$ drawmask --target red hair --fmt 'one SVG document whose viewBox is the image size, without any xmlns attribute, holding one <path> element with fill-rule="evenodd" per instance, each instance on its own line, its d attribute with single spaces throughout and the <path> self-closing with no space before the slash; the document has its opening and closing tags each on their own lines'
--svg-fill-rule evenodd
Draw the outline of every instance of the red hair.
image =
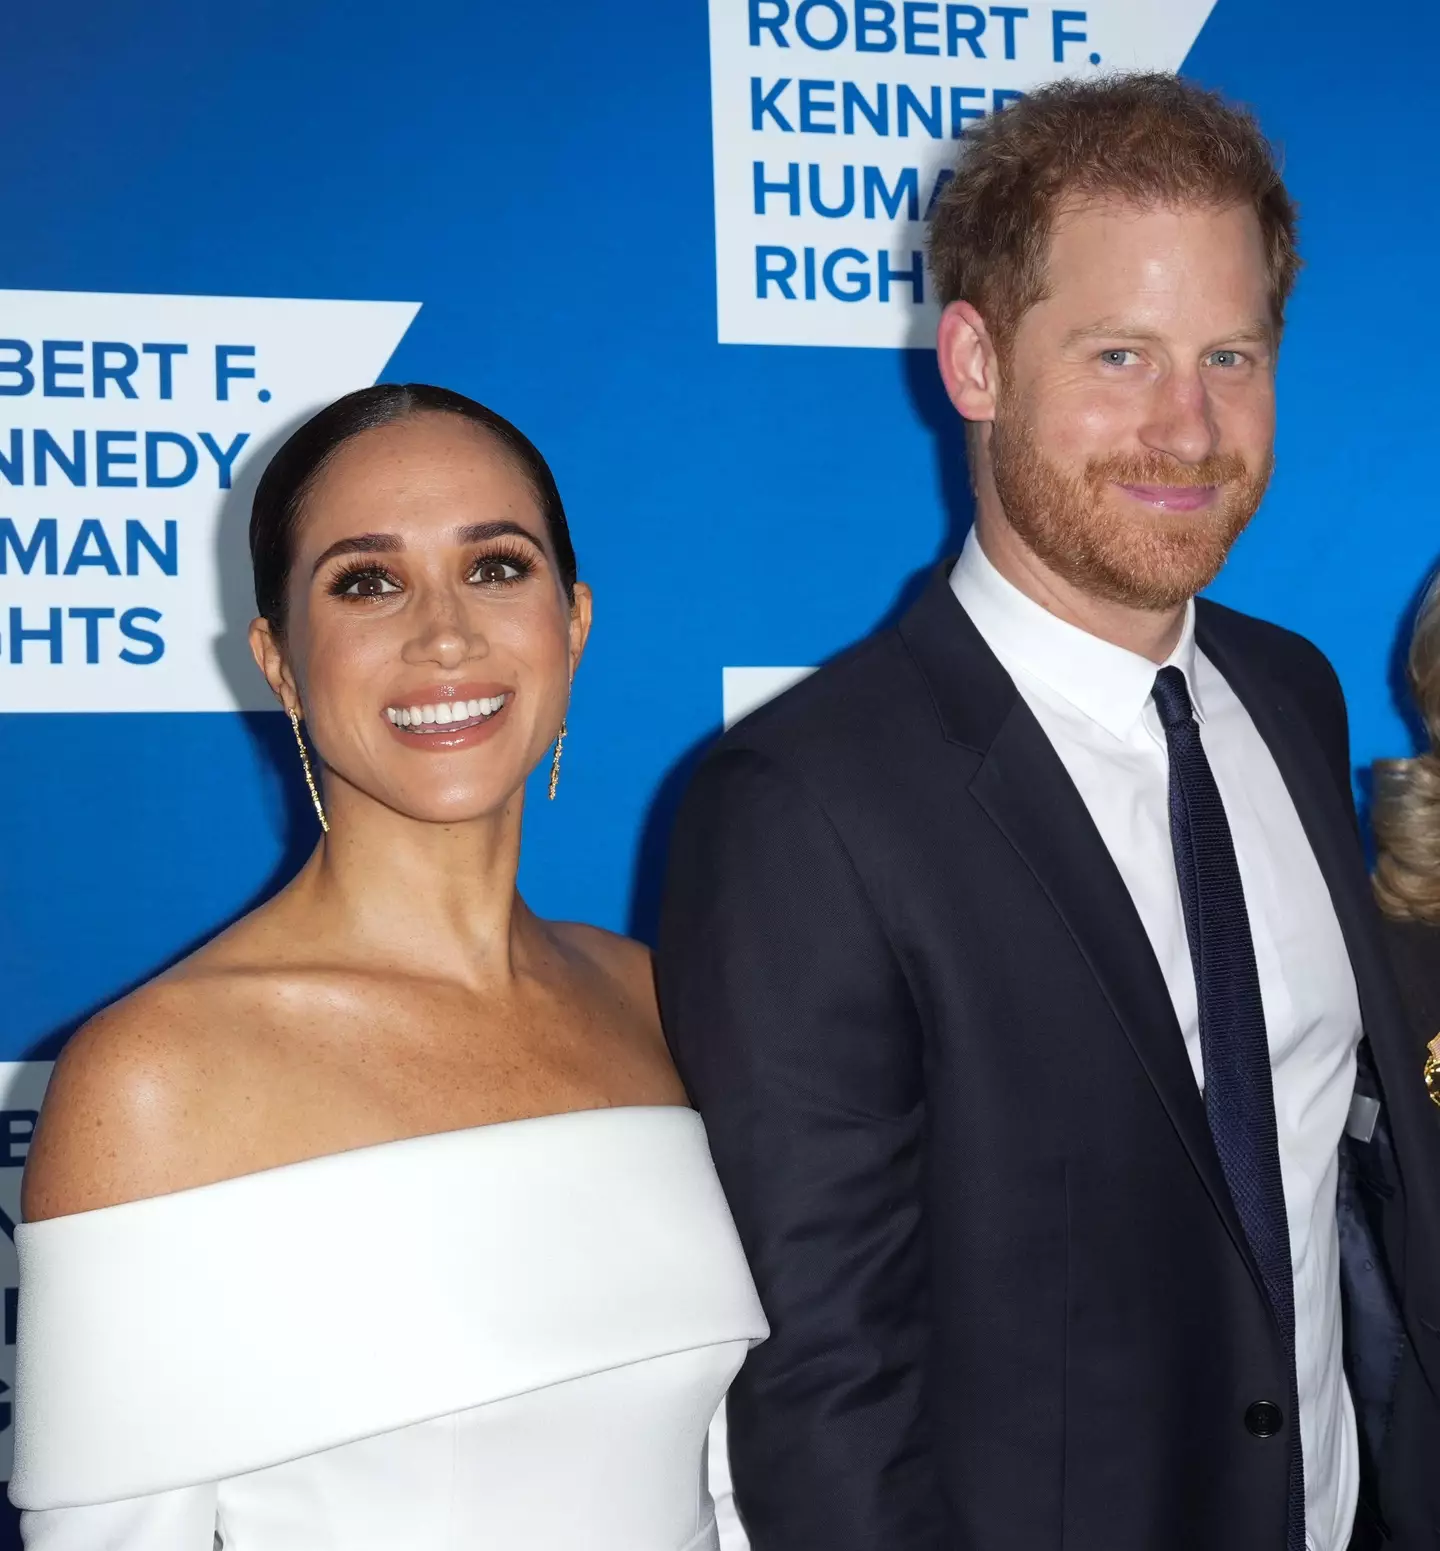
<svg viewBox="0 0 1440 1551">
<path fill-rule="evenodd" d="M 1274 151 L 1249 113 L 1172 74 L 1138 73 L 1050 83 L 977 125 L 964 138 L 955 175 L 940 197 L 930 230 L 928 254 L 940 304 L 962 299 L 974 305 L 1003 349 L 1026 309 L 1045 296 L 1046 266 L 1054 223 L 1061 206 L 1093 198 L 1116 197 L 1141 206 L 1253 207 L 1260 225 L 1267 262 L 1272 316 L 1278 333 L 1300 264 L 1296 243 L 1296 210 L 1282 180 Z"/>
</svg>

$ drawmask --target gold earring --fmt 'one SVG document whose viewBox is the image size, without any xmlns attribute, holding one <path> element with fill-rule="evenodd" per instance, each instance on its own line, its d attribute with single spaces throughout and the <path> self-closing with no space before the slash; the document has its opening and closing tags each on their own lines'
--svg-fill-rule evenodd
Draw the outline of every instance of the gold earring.
<svg viewBox="0 0 1440 1551">
<path fill-rule="evenodd" d="M 549 781 L 548 792 L 549 801 L 555 800 L 559 782 L 562 752 L 567 732 L 567 722 L 563 721 L 556 740 Z"/>
<path fill-rule="evenodd" d="M 322 831 L 328 834 L 329 826 L 313 774 L 308 752 L 301 732 L 299 715 L 293 708 L 288 713 L 298 748 L 305 779 Z"/>
</svg>

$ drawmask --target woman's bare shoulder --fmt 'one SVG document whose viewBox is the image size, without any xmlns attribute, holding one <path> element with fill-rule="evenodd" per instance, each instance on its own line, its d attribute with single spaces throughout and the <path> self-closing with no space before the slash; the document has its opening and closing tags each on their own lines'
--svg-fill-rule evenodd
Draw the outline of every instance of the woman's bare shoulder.
<svg viewBox="0 0 1440 1551">
<path fill-rule="evenodd" d="M 218 1124 L 244 1085 L 241 1029 L 252 1029 L 266 999 L 265 978 L 217 956 L 201 955 L 105 1008 L 73 1034 L 55 1065 L 27 1161 L 23 1189 L 23 1216 L 30 1222 L 161 1194 L 214 1175 L 213 1162 L 229 1129 Z"/>
<path fill-rule="evenodd" d="M 643 943 L 595 926 L 572 922 L 552 922 L 550 928 L 567 948 L 587 961 L 616 985 L 635 1009 L 658 1022 L 651 951 Z"/>
<path fill-rule="evenodd" d="M 643 943 L 591 926 L 575 923 L 553 923 L 551 928 L 569 956 L 586 967 L 586 983 L 594 997 L 597 1027 L 607 1027 L 617 1042 L 611 1049 L 624 1052 L 616 1061 L 616 1074 L 624 1074 L 612 1102 L 642 1104 L 685 1104 L 687 1099 L 670 1054 L 660 1020 L 650 951 Z"/>
</svg>

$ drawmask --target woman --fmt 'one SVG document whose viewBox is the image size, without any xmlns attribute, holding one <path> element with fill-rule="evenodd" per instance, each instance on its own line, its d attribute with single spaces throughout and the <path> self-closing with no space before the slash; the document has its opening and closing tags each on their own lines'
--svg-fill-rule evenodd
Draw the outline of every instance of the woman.
<svg viewBox="0 0 1440 1551">
<path fill-rule="evenodd" d="M 1403 997 L 1413 1025 L 1429 1044 L 1425 1075 L 1433 1098 L 1440 1105 L 1440 752 L 1440 576 L 1435 577 L 1422 600 L 1411 642 L 1407 674 L 1412 694 L 1425 726 L 1431 747 L 1413 758 L 1378 761 L 1375 766 L 1373 821 L 1378 853 L 1375 874 L 1376 895 L 1388 924 L 1387 934 Z"/>
<path fill-rule="evenodd" d="M 498 1551 L 677 1551 L 716 1544 L 701 1460 L 707 1425 L 744 1352 L 766 1329 L 703 1139 L 665 1051 L 644 948 L 589 927 L 539 921 L 515 892 L 525 778 L 554 744 L 550 794 L 559 775 L 566 705 L 592 617 L 557 490 L 543 457 L 511 424 L 467 398 L 432 387 L 383 385 L 341 398 L 296 432 L 268 467 L 255 496 L 250 536 L 259 616 L 250 629 L 255 659 L 294 725 L 305 779 L 326 833 L 291 885 L 183 963 L 101 1014 L 74 1038 L 57 1067 L 25 1175 L 15 1479 L 26 1546 L 44 1551 L 387 1551 L 489 1546 Z"/>
<path fill-rule="evenodd" d="M 1440 701 L 1440 577 L 1435 578 L 1424 596 L 1412 637 L 1408 668 L 1411 691 L 1426 728 L 1430 749 L 1412 758 L 1376 762 L 1373 795 L 1373 824 L 1377 848 L 1375 891 L 1385 919 L 1385 936 L 1413 1039 L 1413 1064 L 1385 1093 L 1388 1122 L 1374 1137 L 1382 1148 L 1409 1145 L 1413 1154 L 1404 1176 L 1422 1181 L 1422 1192 L 1440 1173 L 1440 972 Z M 1424 1374 L 1437 1326 L 1423 1311 L 1427 1299 L 1422 1292 L 1403 1360 L 1395 1374 L 1381 1480 L 1403 1484 L 1401 1495 L 1378 1501 L 1396 1546 L 1433 1545 L 1440 1530 L 1440 1403 Z M 1427 1286 L 1426 1269 L 1417 1266 L 1408 1276 L 1414 1286 Z M 1379 1208 L 1382 1233 L 1387 1202 Z"/>
</svg>

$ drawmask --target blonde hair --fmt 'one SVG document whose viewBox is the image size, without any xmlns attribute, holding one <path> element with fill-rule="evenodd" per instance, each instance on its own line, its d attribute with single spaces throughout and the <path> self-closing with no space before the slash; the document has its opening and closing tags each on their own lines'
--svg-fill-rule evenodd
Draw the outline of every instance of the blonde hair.
<svg viewBox="0 0 1440 1551">
<path fill-rule="evenodd" d="M 1382 911 L 1391 918 L 1440 924 L 1440 577 L 1438 573 L 1427 587 L 1416 620 L 1408 656 L 1407 679 L 1431 746 L 1425 752 L 1410 758 L 1374 762 L 1373 824 L 1378 854 L 1373 886 Z"/>
</svg>

